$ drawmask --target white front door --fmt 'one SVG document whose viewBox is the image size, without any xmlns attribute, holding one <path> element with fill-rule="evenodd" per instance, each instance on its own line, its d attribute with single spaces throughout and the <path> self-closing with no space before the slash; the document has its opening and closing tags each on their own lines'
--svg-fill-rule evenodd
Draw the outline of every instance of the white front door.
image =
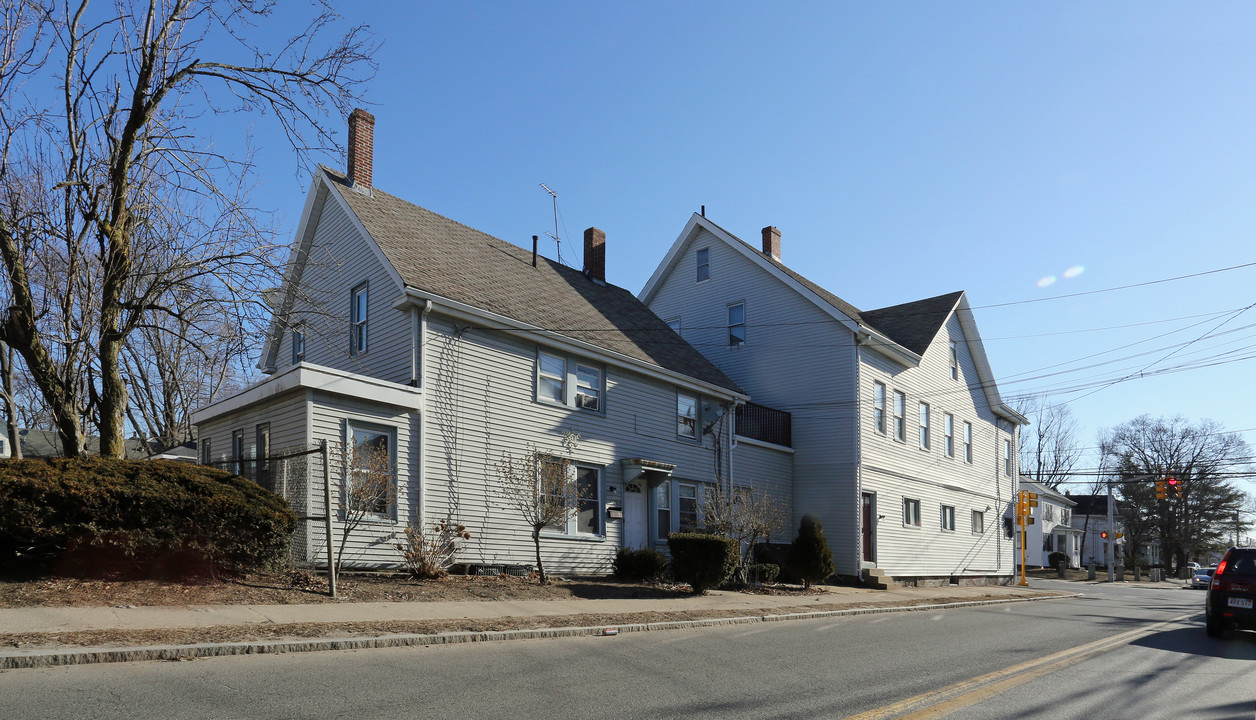
<svg viewBox="0 0 1256 720">
<path fill-rule="evenodd" d="M 624 502 L 624 515 L 623 548 L 642 548 L 648 546 L 648 514 L 647 497 L 643 487 L 643 483 L 633 482 L 625 485 Z"/>
</svg>

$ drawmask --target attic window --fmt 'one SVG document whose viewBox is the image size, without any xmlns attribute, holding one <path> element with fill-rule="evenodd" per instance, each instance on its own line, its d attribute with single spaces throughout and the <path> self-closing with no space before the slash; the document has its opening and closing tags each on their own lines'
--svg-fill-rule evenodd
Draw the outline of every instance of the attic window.
<svg viewBox="0 0 1256 720">
<path fill-rule="evenodd" d="M 949 344 L 950 360 L 950 372 L 952 380 L 959 380 L 958 349 L 957 342 L 952 340 Z"/>
<path fill-rule="evenodd" d="M 368 287 L 367 283 L 363 283 L 352 290 L 351 297 L 351 334 L 350 355 L 364 354 L 367 350 L 367 331 Z"/>
<path fill-rule="evenodd" d="M 710 275 L 709 260 L 709 248 L 703 248 L 696 251 L 697 281 L 700 282 L 708 279 Z"/>
</svg>

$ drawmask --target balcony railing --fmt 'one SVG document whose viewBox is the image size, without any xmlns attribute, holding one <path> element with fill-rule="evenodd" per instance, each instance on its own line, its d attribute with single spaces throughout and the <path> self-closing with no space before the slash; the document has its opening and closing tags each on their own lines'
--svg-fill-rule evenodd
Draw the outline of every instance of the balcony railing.
<svg viewBox="0 0 1256 720">
<path fill-rule="evenodd" d="M 790 413 L 773 409 L 752 403 L 747 403 L 736 408 L 736 433 L 744 437 L 784 446 L 792 447 L 792 419 Z"/>
</svg>

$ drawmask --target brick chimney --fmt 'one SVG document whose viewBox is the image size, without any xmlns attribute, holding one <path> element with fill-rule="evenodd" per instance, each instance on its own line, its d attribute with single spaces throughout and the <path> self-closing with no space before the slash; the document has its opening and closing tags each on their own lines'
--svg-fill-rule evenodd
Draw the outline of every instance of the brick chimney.
<svg viewBox="0 0 1256 720">
<path fill-rule="evenodd" d="M 763 254 L 768 255 L 779 262 L 781 258 L 781 234 L 778 228 L 774 226 L 770 226 L 762 228 L 762 250 Z"/>
<path fill-rule="evenodd" d="M 584 231 L 584 271 L 589 278 L 601 284 L 605 284 L 605 233 L 596 227 L 590 227 Z"/>
<path fill-rule="evenodd" d="M 348 120 L 349 135 L 348 140 L 348 179 L 356 186 L 369 189 L 372 184 L 373 156 L 373 131 L 376 117 L 360 108 L 353 110 Z"/>
</svg>

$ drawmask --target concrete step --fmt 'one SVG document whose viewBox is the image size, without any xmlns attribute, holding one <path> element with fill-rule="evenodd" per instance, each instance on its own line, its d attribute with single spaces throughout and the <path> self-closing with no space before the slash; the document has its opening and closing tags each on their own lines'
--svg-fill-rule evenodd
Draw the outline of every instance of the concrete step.
<svg viewBox="0 0 1256 720">
<path fill-rule="evenodd" d="M 873 589 L 884 590 L 888 589 L 894 585 L 894 578 L 878 568 L 864 570 L 864 584 Z"/>
</svg>

